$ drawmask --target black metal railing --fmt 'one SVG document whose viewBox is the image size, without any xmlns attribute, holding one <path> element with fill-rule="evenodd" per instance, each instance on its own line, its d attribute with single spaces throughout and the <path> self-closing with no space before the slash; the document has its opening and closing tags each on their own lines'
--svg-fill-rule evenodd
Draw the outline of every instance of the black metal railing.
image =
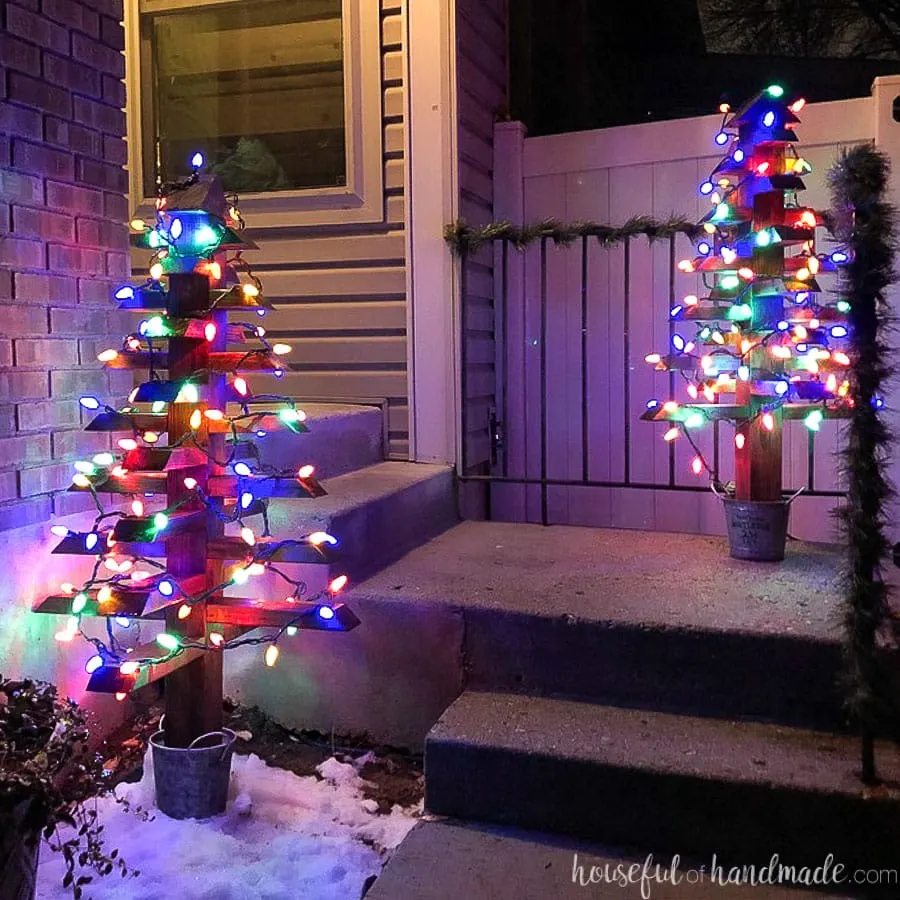
<svg viewBox="0 0 900 900">
<path fill-rule="evenodd" d="M 565 248 L 557 248 L 550 236 L 538 238 L 529 249 L 519 249 L 507 238 L 495 238 L 476 254 L 459 253 L 462 334 L 461 349 L 461 429 L 463 437 L 458 468 L 459 480 L 470 483 L 528 485 L 540 487 L 540 522 L 548 524 L 548 491 L 555 487 L 610 488 L 661 491 L 710 492 L 709 483 L 679 480 L 676 464 L 678 451 L 674 442 L 667 444 L 668 459 L 665 477 L 643 477 L 635 473 L 633 440 L 636 415 L 633 407 L 634 367 L 652 347 L 633 348 L 635 315 L 632 277 L 637 238 L 627 238 L 617 247 L 603 248 L 602 253 L 622 254 L 620 289 L 603 296 L 608 309 L 616 305 L 621 316 L 621 359 L 622 419 L 617 429 L 617 472 L 609 477 L 592 477 L 591 464 L 597 404 L 591 402 L 590 348 L 593 339 L 590 288 L 592 282 L 591 247 L 604 235 L 583 234 Z M 580 429 L 578 474 L 562 476 L 551 472 L 548 409 L 564 399 L 551 393 L 548 376 L 548 320 L 552 298 L 554 315 L 576 303 L 580 335 L 577 365 L 580 396 L 578 414 L 571 416 Z M 510 407 L 512 364 L 520 364 L 522 348 L 512 344 L 511 323 L 515 316 L 524 322 L 526 307 L 537 306 L 536 331 L 528 334 L 528 346 L 537 348 L 537 378 L 517 373 L 526 408 L 536 408 L 539 425 L 535 448 L 534 428 L 519 427 L 512 436 L 510 427 L 514 414 Z M 477 409 L 470 392 L 472 333 L 468 326 L 472 304 L 490 305 L 493 314 L 492 339 L 495 345 L 492 395 L 478 397 Z M 817 451 L 817 435 L 809 430 L 805 455 L 804 496 L 839 498 L 845 493 L 835 487 L 821 487 L 818 469 L 825 453 Z M 578 254 L 576 265 L 568 261 L 569 271 L 578 272 L 576 288 L 551 285 L 548 269 L 548 252 Z M 713 481 L 726 480 L 720 423 L 715 421 L 708 449 Z M 490 298 L 475 295 L 470 286 L 470 270 L 477 256 L 482 274 L 492 269 L 494 290 Z M 667 237 L 661 244 L 667 248 L 669 306 L 676 304 L 676 236 Z M 669 372 L 666 379 L 667 398 L 676 400 L 676 373 Z M 537 465 L 512 465 L 513 454 L 519 459 L 537 457 Z M 648 427 L 645 441 L 657 437 Z M 670 317 L 668 331 L 670 338 L 675 327 Z M 602 436 L 609 443 L 611 430 Z M 522 446 L 511 446 L 510 441 L 522 442 Z M 519 277 L 511 277 L 514 266 Z"/>
</svg>

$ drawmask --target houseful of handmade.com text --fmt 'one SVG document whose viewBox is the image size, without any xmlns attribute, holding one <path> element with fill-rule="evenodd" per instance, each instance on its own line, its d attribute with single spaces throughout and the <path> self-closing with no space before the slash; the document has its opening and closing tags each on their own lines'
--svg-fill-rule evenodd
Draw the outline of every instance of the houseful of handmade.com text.
<svg viewBox="0 0 900 900">
<path fill-rule="evenodd" d="M 674 855 L 668 864 L 657 863 L 651 853 L 642 861 L 593 864 L 580 860 L 577 852 L 573 857 L 572 882 L 582 887 L 604 884 L 621 886 L 640 885 L 641 897 L 650 900 L 654 886 L 688 884 L 711 884 L 720 886 L 739 885 L 761 886 L 766 885 L 809 887 L 851 885 L 900 885 L 900 869 L 852 869 L 835 861 L 832 854 L 827 855 L 822 864 L 816 867 L 791 865 L 782 863 L 778 854 L 774 854 L 765 865 L 723 866 L 714 853 L 709 865 L 682 869 L 680 855 Z"/>
</svg>

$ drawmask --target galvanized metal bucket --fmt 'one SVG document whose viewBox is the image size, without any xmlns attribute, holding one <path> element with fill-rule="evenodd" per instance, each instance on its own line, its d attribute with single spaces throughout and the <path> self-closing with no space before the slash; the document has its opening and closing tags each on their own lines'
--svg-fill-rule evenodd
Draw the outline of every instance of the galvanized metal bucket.
<svg viewBox="0 0 900 900">
<path fill-rule="evenodd" d="M 723 496 L 728 536 L 731 556 L 736 559 L 756 561 L 780 561 L 784 559 L 790 509 L 792 499 L 776 501 L 745 501 Z"/>
<path fill-rule="evenodd" d="M 160 730 L 151 736 L 152 754 L 157 806 L 164 813 L 174 819 L 207 818 L 224 812 L 227 801 L 231 764 L 236 738 L 235 733 L 228 728 L 200 736 L 187 748 L 167 747 L 164 742 L 164 731 Z M 195 746 L 202 743 L 208 746 Z"/>
</svg>

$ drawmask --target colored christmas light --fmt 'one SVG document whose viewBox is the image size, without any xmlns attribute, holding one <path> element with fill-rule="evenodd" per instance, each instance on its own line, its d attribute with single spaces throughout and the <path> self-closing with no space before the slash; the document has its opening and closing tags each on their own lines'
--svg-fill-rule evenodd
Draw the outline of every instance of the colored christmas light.
<svg viewBox="0 0 900 900">
<path fill-rule="evenodd" d="M 162 632 L 156 636 L 155 640 L 161 647 L 169 651 L 174 651 L 178 649 L 180 645 L 180 642 L 177 636 L 167 632 Z"/>
<path fill-rule="evenodd" d="M 103 658 L 99 654 L 95 654 L 88 659 L 84 667 L 86 673 L 91 674 L 103 666 Z"/>
</svg>

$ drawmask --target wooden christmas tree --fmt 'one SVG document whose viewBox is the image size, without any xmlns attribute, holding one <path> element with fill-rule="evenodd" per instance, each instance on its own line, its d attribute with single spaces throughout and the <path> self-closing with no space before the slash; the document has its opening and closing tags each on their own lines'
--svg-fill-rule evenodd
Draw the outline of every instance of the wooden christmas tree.
<svg viewBox="0 0 900 900">
<path fill-rule="evenodd" d="M 130 395 L 127 407 L 115 410 L 94 397 L 81 397 L 81 406 L 97 413 L 86 429 L 128 434 L 117 441 L 120 453 L 105 452 L 77 463 L 72 489 L 91 493 L 98 511 L 91 529 L 82 533 L 54 525 L 62 540 L 54 551 L 95 557 L 91 578 L 80 587 L 68 583 L 38 606 L 36 611 L 70 616 L 56 639 L 67 642 L 80 633 L 85 615 L 106 618 L 106 639 L 85 636 L 95 649 L 87 662 L 88 690 L 126 694 L 165 677 L 166 745 L 185 748 L 195 737 L 222 727 L 222 651 L 238 645 L 263 644 L 265 663 L 275 665 L 280 640 L 302 629 L 348 631 L 360 621 L 335 595 L 347 584 L 344 575 L 333 579 L 326 590 L 308 598 L 305 584 L 286 575 L 279 563 L 332 563 L 338 539 L 322 531 L 276 540 L 268 535 L 268 498 L 312 499 L 325 494 L 310 465 L 285 473 L 260 464 L 256 442 L 274 430 L 306 431 L 304 413 L 289 399 L 272 394 L 253 394 L 243 373 L 284 374 L 281 358 L 291 348 L 267 342 L 261 321 L 269 306 L 241 253 L 256 246 L 245 237 L 236 198 L 227 197 L 218 178 L 201 175 L 202 158 L 197 154 L 190 177 L 160 187 L 154 224 L 132 220 L 133 241 L 152 252 L 150 279 L 140 286 L 124 285 L 114 293 L 121 307 L 149 313 L 121 347 L 98 354 L 105 367 L 144 370 L 149 375 Z M 287 582 L 286 596 L 270 600 L 249 599 L 224 593 L 269 570 Z M 129 638 L 138 619 L 165 621 L 165 630 L 151 642 L 135 645 Z M 128 496 L 124 510 L 108 511 L 101 497 L 107 494 Z M 225 534 L 230 523 L 240 530 L 238 536 Z M 229 312 L 243 319 L 229 324 Z"/>
<path fill-rule="evenodd" d="M 714 141 L 726 154 L 699 190 L 713 204 L 702 221 L 703 237 L 696 243 L 696 257 L 678 264 L 683 273 L 700 272 L 705 289 L 704 296 L 688 295 L 671 310 L 671 345 L 667 353 L 653 353 L 645 358 L 659 371 L 677 372 L 684 380 L 688 402 L 650 400 L 643 419 L 668 422 L 665 441 L 685 437 L 693 447 L 692 472 L 719 481 L 697 446 L 692 434 L 712 422 L 724 420 L 734 423 L 735 477 L 732 495 L 737 502 L 782 503 L 782 438 L 784 421 L 800 419 L 814 433 L 826 418 L 847 417 L 849 406 L 847 302 L 822 296 L 817 276 L 849 260 L 845 249 L 822 254 L 816 250 L 816 231 L 822 216 L 797 198 L 812 167 L 794 150 L 796 123 L 805 101 L 785 102 L 782 86 L 773 84 L 735 113 L 723 105 L 724 119 Z"/>
</svg>

